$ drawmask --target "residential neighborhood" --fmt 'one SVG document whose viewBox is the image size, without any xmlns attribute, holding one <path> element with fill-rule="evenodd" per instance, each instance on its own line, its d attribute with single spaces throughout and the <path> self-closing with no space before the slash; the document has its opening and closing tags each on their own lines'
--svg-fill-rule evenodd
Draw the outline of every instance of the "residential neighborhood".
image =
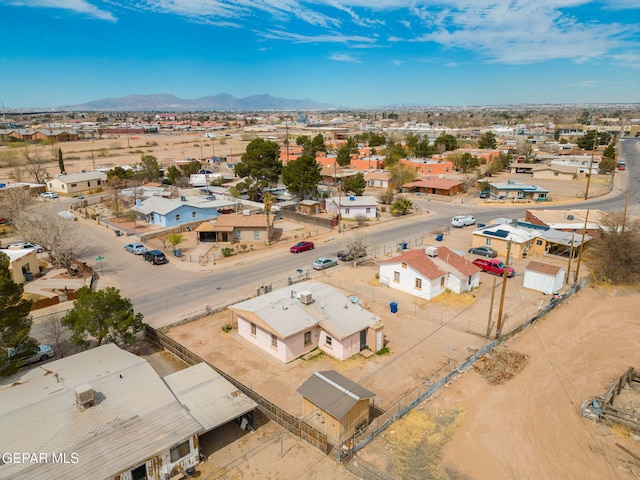
<svg viewBox="0 0 640 480">
<path fill-rule="evenodd" d="M 366 125 L 342 113 L 338 128 L 310 121 L 329 118 L 329 113 L 309 113 L 304 123 L 291 121 L 287 113 L 218 114 L 215 121 L 199 122 L 184 114 L 156 114 L 151 118 L 131 111 L 123 134 L 113 122 L 72 122 L 59 117 L 59 131 L 75 131 L 74 139 L 19 137 L 18 132 L 39 131 L 33 122 L 4 132 L 0 155 L 13 142 L 55 143 L 54 155 L 34 169 L 0 168 L 0 264 L 12 315 L 5 315 L 13 336 L 2 337 L 3 377 L 0 381 L 0 423 L 9 428 L 0 443 L 2 452 L 48 452 L 47 462 L 4 461 L 0 466 L 0 478 L 68 478 L 90 472 L 93 478 L 147 479 L 217 478 L 242 467 L 261 477 L 282 478 L 290 443 L 302 455 L 294 460 L 302 469 L 306 458 L 316 457 L 314 471 L 337 478 L 409 478 L 385 459 L 401 459 L 396 432 L 413 432 L 411 424 L 429 405 L 460 394 L 454 383 L 464 381 L 495 352 L 544 327 L 568 334 L 555 317 L 583 302 L 597 302 L 592 292 L 635 281 L 627 262 L 605 252 L 637 223 L 638 207 L 625 202 L 625 192 L 636 186 L 625 166 L 635 167 L 639 155 L 629 122 L 625 131 L 602 124 L 566 134 L 558 123 L 454 128 L 380 116 Z M 124 154 L 96 158 L 86 146 L 128 141 Z M 603 143 L 590 150 L 577 146 L 586 134 Z M 564 166 L 553 163 L 570 143 L 573 157 Z M 635 259 L 634 238 L 625 239 L 629 255 Z M 252 460 L 252 452 L 263 452 L 269 457 Z M 46 345 L 54 358 L 39 353 Z M 637 297 L 627 292 L 623 304 Z"/>
</svg>

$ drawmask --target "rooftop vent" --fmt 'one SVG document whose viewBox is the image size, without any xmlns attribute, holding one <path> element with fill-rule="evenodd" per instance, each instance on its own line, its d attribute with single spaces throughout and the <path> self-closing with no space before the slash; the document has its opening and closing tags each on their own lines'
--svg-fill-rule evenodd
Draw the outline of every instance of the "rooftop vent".
<svg viewBox="0 0 640 480">
<path fill-rule="evenodd" d="M 300 292 L 299 297 L 300 302 L 305 305 L 311 304 L 313 300 L 312 297 L 312 292 L 308 291 L 303 291 L 305 292 Z"/>
<path fill-rule="evenodd" d="M 95 401 L 94 392 L 90 384 L 86 383 L 75 387 L 76 403 L 79 409 L 83 410 L 91 407 L 95 405 Z"/>
<path fill-rule="evenodd" d="M 574 215 L 570 214 L 567 215 L 567 220 L 574 220 Z"/>
<path fill-rule="evenodd" d="M 351 195 L 350 197 L 349 195 L 349 200 L 351 201 L 355 201 L 355 196 Z"/>
<path fill-rule="evenodd" d="M 425 248 L 425 254 L 431 257 L 436 257 L 438 254 L 438 247 L 432 246 L 430 246 Z"/>
</svg>

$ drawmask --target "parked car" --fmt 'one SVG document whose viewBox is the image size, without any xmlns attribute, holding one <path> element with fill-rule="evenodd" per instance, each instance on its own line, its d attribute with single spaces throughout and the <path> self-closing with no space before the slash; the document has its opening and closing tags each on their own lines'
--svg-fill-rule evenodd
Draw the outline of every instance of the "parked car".
<svg viewBox="0 0 640 480">
<path fill-rule="evenodd" d="M 38 362 L 39 361 L 43 361 L 54 356 L 54 352 L 51 346 L 42 344 L 38 346 L 37 352 L 32 356 L 28 358 L 23 361 L 23 365 L 26 365 Z M 7 355 L 10 359 L 14 354 L 14 350 L 10 349 Z"/>
<path fill-rule="evenodd" d="M 497 251 L 496 251 L 490 247 L 486 246 L 481 246 L 477 247 L 473 247 L 468 250 L 468 252 L 474 254 L 487 257 L 493 258 L 497 257 Z"/>
<path fill-rule="evenodd" d="M 485 272 L 496 275 L 502 276 L 504 275 L 505 267 L 507 268 L 507 276 L 512 278 L 515 274 L 515 270 L 511 267 L 506 267 L 502 261 L 494 259 L 483 259 L 479 258 L 471 262 L 475 265 L 481 268 Z"/>
<path fill-rule="evenodd" d="M 40 194 L 40 197 L 46 199 L 55 199 L 59 198 L 59 195 L 57 193 L 48 191 Z"/>
<path fill-rule="evenodd" d="M 17 243 L 13 243 L 8 246 L 9 249 L 35 249 L 36 253 L 40 253 L 44 252 L 44 247 L 40 246 L 42 245 L 27 243 L 29 242 L 15 242 Z"/>
<path fill-rule="evenodd" d="M 315 260 L 312 265 L 313 269 L 317 270 L 321 270 L 332 267 L 337 265 L 337 261 L 333 259 L 329 258 L 322 257 Z"/>
<path fill-rule="evenodd" d="M 124 246 L 125 250 L 134 254 L 139 255 L 143 254 L 148 251 L 147 247 L 140 243 L 131 243 Z"/>
<path fill-rule="evenodd" d="M 290 250 L 291 253 L 298 253 L 310 250 L 313 250 L 315 247 L 313 242 L 306 241 L 302 241 L 291 247 Z"/>
<path fill-rule="evenodd" d="M 168 260 L 163 252 L 159 250 L 150 250 L 143 253 L 143 259 L 150 262 L 155 265 L 168 263 Z"/>
<path fill-rule="evenodd" d="M 337 256 L 339 260 L 347 262 L 348 261 L 353 261 L 355 256 L 355 258 L 361 258 L 366 257 L 367 253 L 366 254 L 366 249 L 362 248 L 364 249 L 358 251 L 355 255 L 351 252 L 347 250 L 341 250 L 337 252 Z"/>
<path fill-rule="evenodd" d="M 486 199 L 486 198 L 490 198 L 490 192 L 486 191 L 481 191 L 479 195 L 479 198 Z"/>
<path fill-rule="evenodd" d="M 461 215 L 459 216 L 454 216 L 452 219 L 452 223 L 451 221 L 453 227 L 461 228 L 465 226 L 469 226 L 475 224 L 476 220 L 474 216 L 470 215 Z"/>
</svg>

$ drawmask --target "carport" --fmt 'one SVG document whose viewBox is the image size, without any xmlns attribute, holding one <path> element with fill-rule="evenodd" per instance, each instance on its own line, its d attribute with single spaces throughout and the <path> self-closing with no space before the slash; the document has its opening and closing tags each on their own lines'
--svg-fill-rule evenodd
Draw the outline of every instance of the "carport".
<svg viewBox="0 0 640 480">
<path fill-rule="evenodd" d="M 182 405 L 186 407 L 192 416 L 202 425 L 203 429 L 198 433 L 201 435 L 233 420 L 237 420 L 244 429 L 252 425 L 253 411 L 257 406 L 255 402 L 245 395 L 206 363 L 200 363 L 164 377 L 164 381 Z"/>
</svg>

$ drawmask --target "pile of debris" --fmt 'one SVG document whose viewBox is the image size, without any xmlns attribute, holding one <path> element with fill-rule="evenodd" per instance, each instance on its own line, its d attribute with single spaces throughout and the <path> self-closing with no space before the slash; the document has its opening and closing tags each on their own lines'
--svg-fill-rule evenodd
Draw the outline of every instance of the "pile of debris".
<svg viewBox="0 0 640 480">
<path fill-rule="evenodd" d="M 503 383 L 517 375 L 525 366 L 528 360 L 527 356 L 518 352 L 510 351 L 508 345 L 503 345 L 494 348 L 486 354 L 479 357 L 478 361 L 476 361 L 473 367 L 475 371 L 484 377 L 490 385 L 498 385 Z"/>
</svg>

